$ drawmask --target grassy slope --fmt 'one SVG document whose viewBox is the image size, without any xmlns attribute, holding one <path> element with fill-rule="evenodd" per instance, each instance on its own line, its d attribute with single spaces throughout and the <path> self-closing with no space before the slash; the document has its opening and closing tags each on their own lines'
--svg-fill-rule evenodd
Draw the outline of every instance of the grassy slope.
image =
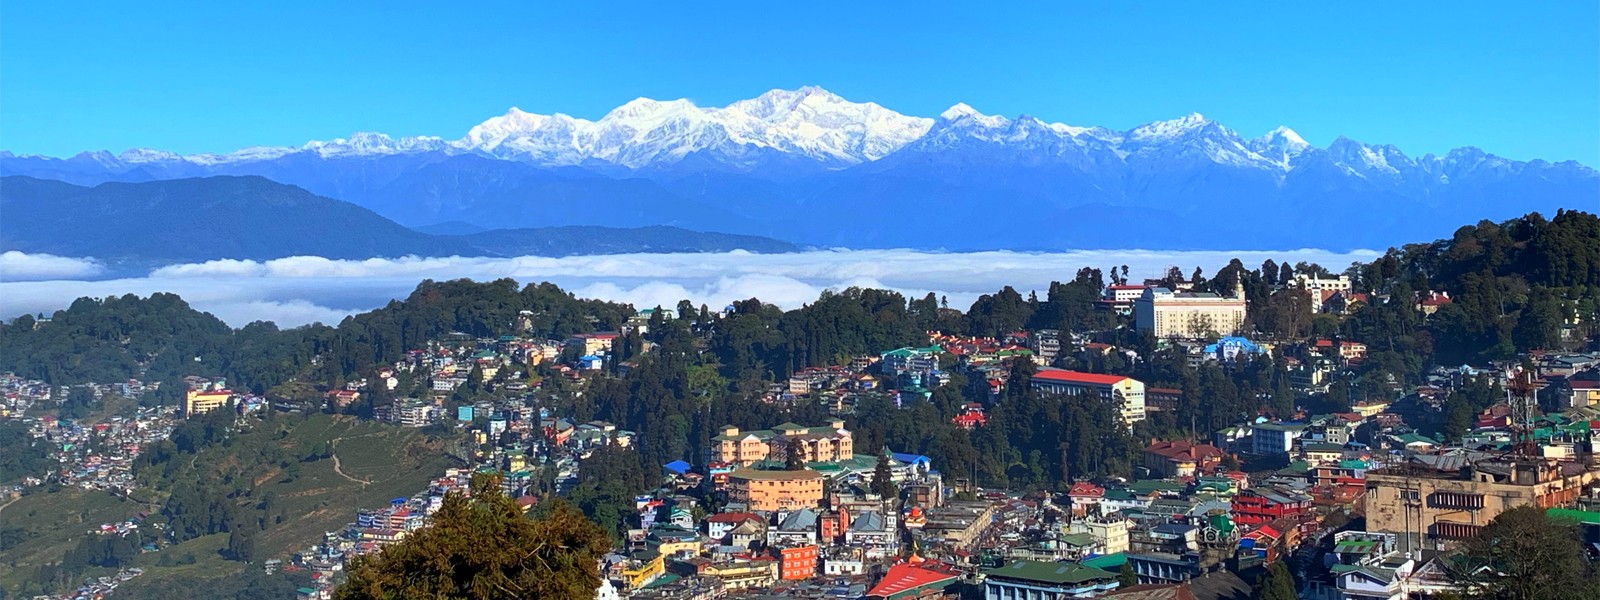
<svg viewBox="0 0 1600 600">
<path fill-rule="evenodd" d="M 258 554 L 261 558 L 284 557 L 319 540 L 324 532 L 337 530 L 353 520 L 356 508 L 384 506 L 390 498 L 407 496 L 422 490 L 430 480 L 455 463 L 418 431 L 328 415 L 314 415 L 304 420 L 281 416 L 278 422 L 289 425 L 289 436 L 274 440 L 278 425 L 261 426 L 239 437 L 232 448 L 209 448 L 192 458 L 195 463 L 222 469 L 238 468 L 256 482 L 258 493 L 274 492 L 286 518 L 258 535 Z M 137 502 L 122 500 L 105 493 L 72 489 L 28 496 L 0 513 L 0 523 L 7 527 L 27 527 L 41 534 L 9 552 L 0 563 L 0 587 L 11 589 L 26 579 L 37 564 L 56 561 L 93 525 L 124 519 L 146 508 Z M 147 568 L 147 574 L 133 583 L 138 586 L 160 586 L 163 579 L 175 576 L 222 576 L 238 573 L 244 565 L 221 559 L 216 550 L 227 545 L 227 533 L 194 539 L 138 558 L 137 565 Z M 348 478 L 335 471 L 332 458 L 299 464 L 299 475 L 291 481 L 276 464 L 240 464 L 240 450 L 275 443 L 291 451 L 334 440 L 339 466 Z M 194 564 L 160 566 L 163 554 L 171 559 L 193 554 Z"/>
</svg>

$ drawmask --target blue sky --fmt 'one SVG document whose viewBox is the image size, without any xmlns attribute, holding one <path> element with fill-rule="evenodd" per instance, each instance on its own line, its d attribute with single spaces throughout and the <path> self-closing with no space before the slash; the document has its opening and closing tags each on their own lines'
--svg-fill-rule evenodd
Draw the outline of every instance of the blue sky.
<svg viewBox="0 0 1600 600">
<path fill-rule="evenodd" d="M 1391 143 L 1414 155 L 1471 144 L 1502 156 L 1600 163 L 1600 9 L 1597 2 L 1091 3 L 915 2 L 710 3 L 686 9 L 677 3 L 466 3 L 473 9 L 439 9 L 424 3 L 315 3 L 286 0 L 241 9 L 230 3 L 9 2 L 0 14 L 0 149 L 63 156 L 87 149 L 163 148 L 183 152 L 229 151 L 247 145 L 293 145 L 363 130 L 457 138 L 474 124 L 511 107 L 594 118 L 633 97 L 689 98 L 703 105 L 720 105 L 770 89 L 816 84 L 856 101 L 874 101 L 904 113 L 931 116 L 960 101 L 987 112 L 1118 129 L 1198 111 L 1251 137 L 1286 124 L 1320 147 L 1341 135 L 1372 143 Z"/>
</svg>

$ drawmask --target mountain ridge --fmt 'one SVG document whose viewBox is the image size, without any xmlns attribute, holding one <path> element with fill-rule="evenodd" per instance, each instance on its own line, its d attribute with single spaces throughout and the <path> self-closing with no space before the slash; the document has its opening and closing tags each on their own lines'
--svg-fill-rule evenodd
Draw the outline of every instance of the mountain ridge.
<svg viewBox="0 0 1600 600">
<path fill-rule="evenodd" d="M 1324 147 L 1314 147 L 1286 126 L 1252 139 L 1197 113 L 1120 130 L 987 115 L 959 102 L 936 117 L 911 117 L 869 102 L 852 102 L 817 87 L 772 91 L 722 107 L 700 107 L 687 100 L 634 99 L 595 120 L 511 110 L 477 125 L 459 140 L 364 133 L 296 148 L 251 147 L 226 155 L 181 156 L 157 150 L 97 151 L 61 159 L 0 153 L 0 171 L 90 185 L 108 181 L 145 181 L 219 175 L 258 175 L 363 206 L 410 228 L 457 221 L 485 228 L 664 225 L 779 238 L 820 246 L 989 249 L 1022 246 L 1045 249 L 1234 249 L 1241 239 L 1256 247 L 1376 248 L 1448 234 L 1445 223 L 1507 218 L 1528 212 L 1591 207 L 1600 194 L 1600 172 L 1574 161 L 1512 161 L 1471 146 L 1413 157 L 1393 146 L 1367 144 L 1340 136 Z M 1168 227 L 1139 228 L 1143 214 Z"/>
<path fill-rule="evenodd" d="M 410 230 L 365 208 L 257 176 L 224 176 L 131 183 L 110 181 L 90 188 L 59 181 L 19 176 L 0 177 L 0 210 L 10 223 L 28 223 L 27 227 L 8 227 L 0 233 L 0 250 L 98 259 L 133 268 L 222 259 L 265 260 L 301 255 L 356 260 L 381 257 L 418 256 L 560 256 L 596 254 L 727 251 L 736 249 L 762 253 L 794 252 L 801 247 L 770 238 L 703 232 L 665 226 L 634 228 L 596 227 L 562 227 L 482 230 L 450 234 L 433 234 Z"/>
</svg>

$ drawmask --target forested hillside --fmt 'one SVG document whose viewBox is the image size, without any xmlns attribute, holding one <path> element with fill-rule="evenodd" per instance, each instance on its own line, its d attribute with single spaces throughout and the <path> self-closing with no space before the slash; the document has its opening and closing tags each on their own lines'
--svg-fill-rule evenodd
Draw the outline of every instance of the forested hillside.
<svg viewBox="0 0 1600 600">
<path fill-rule="evenodd" d="M 1548 219 L 1539 215 L 1463 227 L 1450 239 L 1392 249 L 1372 263 L 1341 266 L 1230 263 L 1208 278 L 1202 269 L 1169 275 L 1224 293 L 1241 284 L 1252 304 L 1246 326 L 1252 338 L 1277 344 L 1276 353 L 1237 366 L 1208 362 L 1195 367 L 1178 348 L 1134 333 L 1127 320 L 1093 306 L 1105 285 L 1127 277 L 1120 268 L 1084 268 L 1070 281 L 1052 284 L 1043 298 L 1006 287 L 959 311 L 933 294 L 911 300 L 892 290 L 852 289 L 830 292 L 803 308 L 784 311 L 755 299 L 737 302 L 726 315 L 682 302 L 674 319 L 653 316 L 645 333 L 622 336 L 603 376 L 583 381 L 560 377 L 547 364 L 529 369 L 531 378 L 544 381 L 539 401 L 580 421 L 603 419 L 638 434 L 639 447 L 624 453 L 597 452 L 585 462 L 571 499 L 590 516 L 615 531 L 638 490 L 656 484 L 661 463 L 696 459 L 720 425 L 759 429 L 784 421 L 819 422 L 829 414 L 821 402 L 782 406 L 760 400 L 768 385 L 804 367 L 838 364 L 849 357 L 926 343 L 929 330 L 992 336 L 1022 329 L 1061 329 L 1064 346 L 1056 366 L 1133 376 L 1151 386 L 1182 390 L 1180 405 L 1125 431 L 1107 404 L 1081 398 L 1041 395 L 1022 384 L 1032 373 L 1018 369 L 990 411 L 989 426 L 968 433 L 950 422 L 962 404 L 989 401 L 989 382 L 969 379 L 959 368 L 925 400 L 864 397 L 847 418 L 862 453 L 887 448 L 930 456 L 941 469 L 994 486 L 1056 488 L 1074 479 L 1130 474 L 1142 439 L 1201 436 L 1257 415 L 1290 416 L 1298 410 L 1336 413 L 1365 398 L 1389 398 L 1420 383 L 1432 366 L 1507 360 L 1529 350 L 1595 347 L 1600 308 L 1600 219 L 1589 213 L 1565 210 Z M 636 307 L 577 298 L 553 285 L 462 281 L 423 281 L 410 296 L 336 325 L 282 330 L 261 322 L 234 331 L 170 295 L 80 301 L 43 323 L 26 316 L 0 327 L 0 367 L 59 384 L 143 377 L 164 381 L 190 374 L 226 376 L 237 385 L 269 395 L 286 381 L 325 390 L 365 376 L 431 340 L 454 333 L 483 338 L 512 333 L 559 340 L 580 332 L 618 330 Z M 1289 359 L 1306 359 L 1306 340 L 1313 336 L 1365 343 L 1369 356 L 1316 396 L 1297 395 L 1288 384 Z M 1298 273 L 1348 273 L 1359 296 L 1347 315 L 1312 312 L 1307 292 L 1284 284 Z M 1456 429 L 1501 393 L 1472 382 L 1447 400 L 1441 428 Z M 460 406 L 491 393 L 472 378 L 450 400 Z M 1419 309 L 1419 299 L 1435 293 L 1451 296 L 1432 316 Z M 1086 353 L 1076 343 L 1110 344 L 1126 352 Z M 379 390 L 366 403 L 391 395 Z"/>
</svg>

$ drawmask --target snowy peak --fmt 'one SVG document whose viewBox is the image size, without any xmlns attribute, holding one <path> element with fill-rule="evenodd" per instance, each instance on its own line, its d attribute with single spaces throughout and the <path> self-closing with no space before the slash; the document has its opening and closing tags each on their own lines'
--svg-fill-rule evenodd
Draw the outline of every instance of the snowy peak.
<svg viewBox="0 0 1600 600">
<path fill-rule="evenodd" d="M 1213 122 L 1196 112 L 1177 119 L 1153 122 L 1133 129 L 1128 134 L 1129 138 L 1140 141 L 1158 141 L 1175 139 L 1212 126 Z"/>
<path fill-rule="evenodd" d="M 1250 150 L 1277 164 L 1286 170 L 1290 168 L 1291 160 L 1313 147 L 1290 128 L 1283 126 L 1279 126 L 1265 135 L 1248 141 L 1246 145 Z"/>
<path fill-rule="evenodd" d="M 1324 149 L 1315 148 L 1293 130 L 1281 126 L 1260 137 L 1244 140 L 1236 132 L 1197 113 L 1119 131 L 1046 121 L 1024 114 L 1011 118 L 983 113 L 965 103 L 957 103 L 933 118 L 905 115 L 871 102 L 856 103 L 817 86 L 773 90 L 719 107 L 705 107 L 687 99 L 663 100 L 640 97 L 616 107 L 595 121 L 559 114 L 538 114 L 513 107 L 474 126 L 457 140 L 434 137 L 394 137 L 378 132 L 358 132 L 344 138 L 309 142 L 299 147 L 257 146 L 222 154 L 183 155 L 139 147 L 119 154 L 90 151 L 65 160 L 118 172 L 140 166 L 214 167 L 270 161 L 293 155 L 348 158 L 427 153 L 470 154 L 543 166 L 580 166 L 638 171 L 647 169 L 784 170 L 834 170 L 879 160 L 898 152 L 921 154 L 951 151 L 974 159 L 1035 162 L 1060 161 L 1081 168 L 1128 168 L 1138 172 L 1175 167 L 1192 168 L 1213 164 L 1268 172 L 1280 177 L 1304 165 L 1329 163 L 1346 172 L 1364 177 L 1434 177 L 1467 169 L 1508 169 L 1517 164 L 1468 147 L 1442 156 L 1409 157 L 1393 146 L 1368 145 L 1341 137 Z"/>
<path fill-rule="evenodd" d="M 438 137 L 404 137 L 397 140 L 385 134 L 372 132 L 357 132 L 346 138 L 339 138 L 328 141 L 312 141 L 304 145 L 301 149 L 315 152 L 325 157 L 348 156 L 370 156 L 396 154 L 404 154 L 444 149 L 446 143 Z"/>
</svg>

